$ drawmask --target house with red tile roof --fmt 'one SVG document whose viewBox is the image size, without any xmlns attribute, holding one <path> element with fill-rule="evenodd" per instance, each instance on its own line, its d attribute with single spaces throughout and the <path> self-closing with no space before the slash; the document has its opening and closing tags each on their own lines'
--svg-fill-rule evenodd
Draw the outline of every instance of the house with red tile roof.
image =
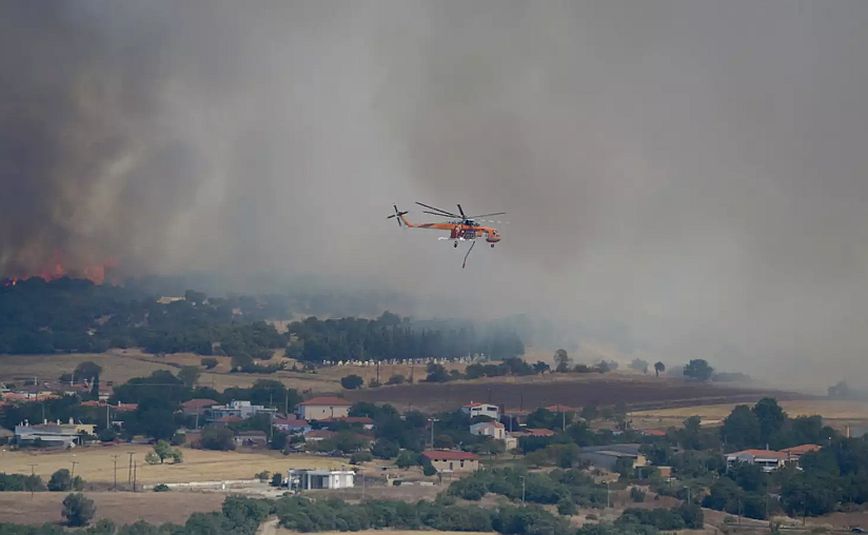
<svg viewBox="0 0 868 535">
<path fill-rule="evenodd" d="M 731 467 L 738 463 L 745 463 L 759 465 L 766 472 L 771 472 L 784 466 L 788 458 L 788 454 L 778 451 L 758 449 L 749 449 L 726 454 L 727 467 Z"/>
<path fill-rule="evenodd" d="M 333 396 L 322 396 L 315 397 L 298 404 L 296 410 L 297 417 L 310 421 L 315 421 L 349 417 L 348 413 L 352 403 L 345 399 Z"/>
<path fill-rule="evenodd" d="M 439 473 L 448 472 L 469 472 L 479 470 L 479 457 L 472 453 L 454 450 L 425 450 L 422 455 Z"/>
</svg>

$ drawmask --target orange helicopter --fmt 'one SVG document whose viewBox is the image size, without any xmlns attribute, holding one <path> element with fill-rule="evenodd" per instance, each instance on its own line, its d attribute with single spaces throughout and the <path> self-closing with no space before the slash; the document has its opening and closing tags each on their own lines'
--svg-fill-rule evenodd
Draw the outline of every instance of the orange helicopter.
<svg viewBox="0 0 868 535">
<path fill-rule="evenodd" d="M 484 236 L 492 248 L 502 239 L 496 228 L 480 224 L 479 221 L 492 222 L 497 221 L 481 220 L 480 218 L 502 215 L 507 212 L 500 212 L 470 216 L 466 215 L 461 205 L 457 204 L 459 213 L 457 214 L 422 203 L 416 202 L 420 206 L 427 209 L 423 213 L 446 218 L 452 220 L 444 223 L 430 223 L 414 224 L 407 220 L 405 216 L 409 211 L 399 211 L 397 205 L 393 205 L 395 213 L 387 216 L 387 219 L 395 218 L 399 227 L 441 230 L 450 232 L 449 237 L 440 237 L 441 240 L 454 240 L 453 247 L 457 248 L 460 241 L 471 241 L 471 245 L 465 255 L 462 267 L 466 267 L 467 258 L 475 245 L 476 239 Z"/>
</svg>

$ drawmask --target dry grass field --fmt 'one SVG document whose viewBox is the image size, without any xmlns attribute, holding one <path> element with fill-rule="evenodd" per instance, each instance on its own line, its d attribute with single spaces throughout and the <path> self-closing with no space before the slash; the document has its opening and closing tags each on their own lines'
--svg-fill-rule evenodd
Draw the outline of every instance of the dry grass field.
<svg viewBox="0 0 868 535">
<path fill-rule="evenodd" d="M 114 472 L 113 455 L 118 455 L 118 482 L 125 485 L 128 480 L 129 452 L 134 452 L 133 459 L 138 462 L 137 477 L 139 484 L 173 483 L 246 479 L 252 479 L 257 472 L 284 470 L 294 467 L 327 468 L 348 465 L 347 459 L 299 454 L 285 455 L 268 450 L 254 453 L 238 452 L 223 452 L 183 448 L 184 462 L 180 464 L 147 465 L 143 458 L 152 449 L 147 446 L 121 446 L 112 447 L 88 447 L 59 452 L 36 453 L 21 451 L 0 451 L 0 472 L 13 473 L 30 473 L 32 463 L 34 471 L 47 481 L 52 473 L 61 468 L 71 469 L 72 461 L 76 462 L 75 474 L 81 476 L 89 483 L 112 483 Z"/>
<path fill-rule="evenodd" d="M 87 496 L 95 501 L 96 509 L 95 520 L 107 518 L 119 525 L 136 523 L 139 519 L 155 524 L 168 522 L 183 524 L 192 513 L 219 510 L 226 495 L 220 494 L 190 493 L 181 494 L 173 492 L 160 493 L 148 492 L 135 493 L 125 492 L 87 492 Z M 19 492 L 1 492 L 0 497 L 0 522 L 40 525 L 47 522 L 61 522 L 61 503 L 67 493 L 43 492 L 31 494 Z"/>
<path fill-rule="evenodd" d="M 828 425 L 841 429 L 848 424 L 864 423 L 868 421 L 868 403 L 864 402 L 820 399 L 793 399 L 778 401 L 782 408 L 791 417 L 817 415 L 821 415 Z M 656 428 L 681 425 L 684 419 L 691 416 L 700 416 L 704 422 L 711 424 L 718 423 L 729 414 L 737 402 L 695 406 L 630 412 L 630 417 L 635 427 L 640 429 L 647 428 Z"/>
<path fill-rule="evenodd" d="M 353 532 L 359 535 L 491 535 L 492 532 L 470 532 L 464 531 L 460 532 L 452 531 L 420 530 L 416 531 L 408 530 L 364 530 Z M 274 533 L 281 535 L 297 534 L 298 532 L 279 528 Z M 348 532 L 328 531 L 330 532 L 319 532 L 319 535 L 344 535 Z"/>
</svg>

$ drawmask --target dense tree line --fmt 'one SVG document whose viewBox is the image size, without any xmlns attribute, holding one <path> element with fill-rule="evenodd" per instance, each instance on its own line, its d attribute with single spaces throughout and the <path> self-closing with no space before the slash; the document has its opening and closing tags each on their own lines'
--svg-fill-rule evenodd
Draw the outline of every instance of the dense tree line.
<svg viewBox="0 0 868 535">
<path fill-rule="evenodd" d="M 288 354 L 306 361 L 438 357 L 459 357 L 484 354 L 496 358 L 518 357 L 524 353 L 524 345 L 515 330 L 495 324 L 480 329 L 469 323 L 460 326 L 418 327 L 408 320 L 387 312 L 375 319 L 350 318 L 321 320 L 314 317 L 290 324 L 289 334 L 280 334 L 266 321 L 267 313 L 289 315 L 288 311 L 274 305 L 275 297 L 212 297 L 188 289 L 183 299 L 164 304 L 139 290 L 105 285 L 95 285 L 89 281 L 65 278 L 50 282 L 32 278 L 11 286 L 0 286 L 0 354 L 36 354 L 62 352 L 101 352 L 113 347 L 140 347 L 151 353 L 193 352 L 202 355 L 228 355 L 239 359 L 232 364 L 243 371 L 270 371 L 254 368 L 253 359 L 269 359 L 276 349 L 286 348 Z"/>
<path fill-rule="evenodd" d="M 520 356 L 524 353 L 524 345 L 516 333 L 512 330 L 491 328 L 479 333 L 472 324 L 457 328 L 440 330 L 415 328 L 411 321 L 387 312 L 376 319 L 350 318 L 320 320 L 314 317 L 290 324 L 291 341 L 287 354 L 309 361 L 359 359 L 390 359 L 436 357 L 450 358 L 484 354 L 494 358 L 503 359 Z"/>
</svg>

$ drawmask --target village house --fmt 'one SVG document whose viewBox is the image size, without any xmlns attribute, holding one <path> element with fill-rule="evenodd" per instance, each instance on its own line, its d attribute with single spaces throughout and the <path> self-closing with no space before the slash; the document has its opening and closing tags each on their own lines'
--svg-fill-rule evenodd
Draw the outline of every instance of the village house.
<svg viewBox="0 0 868 535">
<path fill-rule="evenodd" d="M 479 457 L 472 453 L 453 450 L 425 450 L 423 455 L 439 473 L 450 472 L 471 472 L 479 469 Z"/>
<path fill-rule="evenodd" d="M 195 398 L 181 403 L 181 410 L 185 416 L 203 416 L 206 410 L 218 404 L 218 402 L 212 399 L 202 398 Z"/>
<path fill-rule="evenodd" d="M 319 429 L 317 430 L 310 430 L 304 434 L 305 440 L 307 442 L 316 442 L 328 439 L 334 438 L 337 434 L 335 432 L 323 429 Z"/>
<path fill-rule="evenodd" d="M 547 438 L 555 436 L 557 434 L 555 432 L 549 429 L 543 428 L 522 428 L 521 430 L 513 434 L 518 437 L 526 436 L 531 437 Z"/>
<path fill-rule="evenodd" d="M 345 418 L 349 416 L 349 410 L 352 403 L 342 398 L 331 396 L 314 397 L 297 405 L 296 412 L 299 418 L 311 421 L 326 420 L 338 418 Z"/>
<path fill-rule="evenodd" d="M 578 458 L 591 464 L 592 466 L 612 471 L 616 468 L 620 459 L 627 459 L 631 461 L 632 468 L 640 468 L 648 465 L 647 458 L 639 452 L 640 444 L 630 443 L 623 444 L 614 444 L 603 446 L 591 446 L 581 448 Z"/>
<path fill-rule="evenodd" d="M 70 447 L 81 443 L 81 435 L 93 435 L 95 426 L 91 424 L 74 423 L 71 418 L 67 424 L 61 424 L 59 420 L 54 423 L 50 423 L 46 420 L 41 424 L 32 425 L 27 421 L 15 427 L 14 434 L 16 443 L 20 445 L 27 445 L 40 444 L 46 446 L 59 446 Z"/>
<path fill-rule="evenodd" d="M 822 446 L 815 444 L 804 444 L 795 446 L 778 450 L 782 453 L 787 455 L 786 463 L 790 464 L 794 464 L 798 465 L 802 456 L 807 454 L 816 452 L 822 449 Z"/>
<path fill-rule="evenodd" d="M 749 449 L 731 453 L 726 455 L 727 468 L 731 468 L 738 463 L 747 463 L 761 466 L 764 472 L 768 473 L 784 467 L 789 456 L 785 453 L 771 450 L 755 449 Z"/>
<path fill-rule="evenodd" d="M 331 489 L 353 488 L 355 472 L 348 470 L 321 470 L 299 469 L 290 469 L 287 473 L 287 484 L 290 490 Z"/>
<path fill-rule="evenodd" d="M 485 422 L 481 422 L 469 425 L 469 430 L 471 434 L 481 436 L 488 436 L 498 440 L 504 440 L 506 436 L 505 426 L 499 422 L 491 421 L 487 421 Z"/>
<path fill-rule="evenodd" d="M 273 408 L 267 408 L 261 405 L 252 405 L 250 401 L 240 401 L 234 400 L 226 405 L 215 405 L 208 408 L 204 412 L 206 420 L 210 422 L 218 422 L 222 421 L 227 417 L 237 417 L 243 420 L 247 419 L 258 414 L 274 414 L 278 411 Z"/>
<path fill-rule="evenodd" d="M 499 420 L 499 408 L 497 405 L 486 403 L 479 403 L 471 402 L 462 406 L 461 411 L 472 419 L 473 418 L 481 416 L 485 416 L 493 419 L 494 420 Z"/>
<path fill-rule="evenodd" d="M 292 434 L 306 433 L 311 430 L 311 426 L 306 420 L 297 418 L 293 415 L 290 417 L 278 416 L 273 417 L 272 424 L 274 429 L 285 433 Z"/>
</svg>

